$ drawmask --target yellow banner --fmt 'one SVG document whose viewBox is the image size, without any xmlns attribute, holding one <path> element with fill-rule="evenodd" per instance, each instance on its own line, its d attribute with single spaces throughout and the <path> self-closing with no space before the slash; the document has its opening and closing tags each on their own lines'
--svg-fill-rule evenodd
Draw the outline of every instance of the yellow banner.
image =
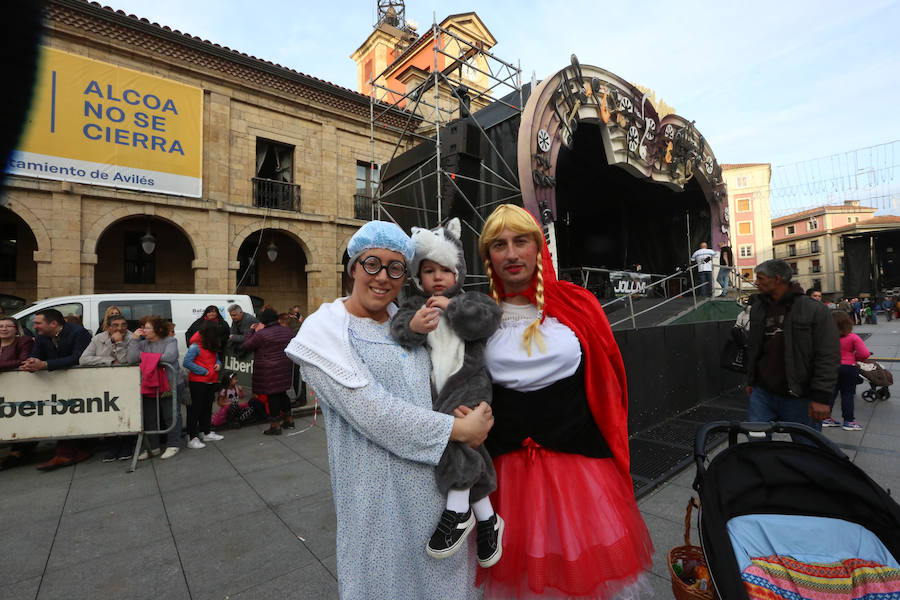
<svg viewBox="0 0 900 600">
<path fill-rule="evenodd" d="M 7 172 L 38 177 L 199 197 L 201 193 L 202 171 L 202 125 L 203 89 L 45 47 L 42 52 L 35 93 L 24 135 L 5 168 Z"/>
</svg>

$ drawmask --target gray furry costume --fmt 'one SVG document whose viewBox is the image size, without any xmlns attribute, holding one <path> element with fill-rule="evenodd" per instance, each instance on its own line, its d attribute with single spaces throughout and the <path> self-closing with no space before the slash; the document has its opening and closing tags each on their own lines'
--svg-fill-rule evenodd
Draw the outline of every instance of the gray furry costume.
<svg viewBox="0 0 900 600">
<path fill-rule="evenodd" d="M 452 270 L 456 275 L 456 284 L 441 294 L 451 299 L 437 329 L 427 334 L 415 333 L 410 327 L 410 320 L 425 303 L 428 297 L 418 295 L 406 299 L 392 319 L 391 334 L 398 343 L 408 347 L 426 344 L 432 361 L 433 409 L 449 415 L 462 404 L 473 409 L 483 401 L 491 402 L 492 382 L 485 366 L 484 357 L 486 341 L 498 329 L 502 310 L 492 298 L 480 292 L 463 292 L 462 285 L 467 272 L 460 237 L 460 222 L 455 217 L 446 226 L 431 230 L 412 227 L 412 237 L 417 250 L 409 269 L 416 287 L 422 291 L 419 273 L 422 261 L 428 259 Z M 444 495 L 451 489 L 470 490 L 470 504 L 487 496 L 497 488 L 497 480 L 491 457 L 483 445 L 474 449 L 463 443 L 449 442 L 436 468 L 437 485 Z"/>
</svg>

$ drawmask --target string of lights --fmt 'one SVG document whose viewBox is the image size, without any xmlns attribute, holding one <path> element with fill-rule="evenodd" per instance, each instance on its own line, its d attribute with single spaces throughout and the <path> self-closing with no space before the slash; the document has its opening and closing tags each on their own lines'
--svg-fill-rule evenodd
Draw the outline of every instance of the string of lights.
<svg viewBox="0 0 900 600">
<path fill-rule="evenodd" d="M 900 166 L 900 139 L 894 141 L 772 167 L 770 182 L 733 189 L 734 193 L 768 193 L 772 218 L 825 205 L 839 205 L 849 200 L 858 201 L 863 205 L 878 209 L 891 209 L 900 208 L 900 178 L 897 171 Z"/>
</svg>

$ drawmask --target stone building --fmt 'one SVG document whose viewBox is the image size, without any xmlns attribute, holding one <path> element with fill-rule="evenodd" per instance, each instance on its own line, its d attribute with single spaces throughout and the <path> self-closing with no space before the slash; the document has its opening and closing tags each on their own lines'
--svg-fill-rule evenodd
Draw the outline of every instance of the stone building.
<svg viewBox="0 0 900 600">
<path fill-rule="evenodd" d="M 29 301 L 59 295 L 124 291 L 251 294 L 283 310 L 296 303 L 308 312 L 342 293 L 342 259 L 349 236 L 370 216 L 356 207 L 353 198 L 370 193 L 379 171 L 370 164 L 387 161 L 398 140 L 390 131 L 370 133 L 370 97 L 125 13 L 80 0 L 50 0 L 46 6 L 43 54 L 50 57 L 37 76 L 46 79 L 54 60 L 77 62 L 91 82 L 75 91 L 73 119 L 101 120 L 73 129 L 73 143 L 57 143 L 51 136 L 34 142 L 37 151 L 14 153 L 0 197 L 0 291 Z M 159 98 L 143 90 L 115 87 L 130 78 L 145 85 L 174 86 L 186 91 L 189 106 L 196 98 L 196 119 L 185 118 L 184 105 L 173 106 L 151 127 L 162 132 L 166 118 L 180 118 L 187 137 L 183 147 L 169 139 L 165 146 L 136 128 L 148 126 L 148 108 L 166 111 Z M 109 146 L 121 160 L 103 182 L 102 159 L 88 164 L 78 152 Z M 188 191 L 160 191 L 148 186 L 154 173 L 194 186 Z M 196 150 L 189 178 L 175 167 L 167 174 L 167 161 L 176 161 Z M 62 128 L 65 107 L 55 101 L 49 131 Z M 129 109 L 134 115 L 133 131 L 118 127 Z M 44 116 L 32 107 L 30 129 Z M 98 78 L 93 72 L 110 74 L 109 87 Z M 57 73 L 54 69 L 52 94 L 57 101 Z M 71 162 L 75 166 L 56 167 L 55 159 Z M 155 241 L 149 254 L 141 243 Z M 82 163 L 101 167 L 78 170 Z"/>
</svg>

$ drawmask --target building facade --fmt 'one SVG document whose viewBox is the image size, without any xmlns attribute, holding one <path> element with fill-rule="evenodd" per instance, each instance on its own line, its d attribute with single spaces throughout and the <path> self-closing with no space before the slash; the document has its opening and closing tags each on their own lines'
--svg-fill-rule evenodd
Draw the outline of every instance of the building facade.
<svg viewBox="0 0 900 600">
<path fill-rule="evenodd" d="M 76 89 L 74 112 L 67 115 L 56 101 L 49 131 L 57 133 L 75 121 L 72 145 L 34 138 L 39 151 L 14 153 L 0 196 L 0 234 L 4 241 L 0 264 L 0 293 L 17 296 L 27 301 L 68 294 L 137 291 L 250 294 L 283 310 L 297 303 L 308 312 L 342 293 L 343 254 L 350 236 L 370 215 L 355 205 L 360 193 L 370 193 L 378 170 L 371 164 L 388 160 L 398 141 L 395 133 L 370 129 L 370 97 L 147 21 L 80 0 L 50 0 L 45 8 L 44 56 L 83 65 L 85 85 Z M 87 154 L 108 146 L 119 165 L 104 175 L 103 169 L 78 168 L 87 156 L 76 155 L 83 146 Z M 151 86 L 185 88 L 188 105 L 196 105 L 196 119 L 185 118 L 185 104 L 134 85 L 117 87 L 128 80 Z M 177 182 L 189 182 L 188 191 L 153 189 L 153 172 Z M 183 156 L 192 156 L 194 174 L 161 173 Z M 183 120 L 187 137 L 172 140 L 164 125 Z M 33 107 L 30 128 L 36 128 L 42 115 Z M 57 71 L 53 70 L 53 99 L 57 100 Z M 46 64 L 37 78 L 50 78 Z M 57 168 L 56 159 L 75 165 Z M 142 243 L 152 238 L 152 252 Z"/>
<path fill-rule="evenodd" d="M 411 111 L 422 117 L 419 135 L 434 135 L 433 121 L 444 122 L 463 116 L 464 110 L 474 112 L 490 104 L 495 81 L 486 53 L 498 42 L 478 16 L 472 12 L 451 15 L 421 33 L 400 14 L 393 11 L 393 7 L 381 15 L 374 30 L 350 57 L 357 63 L 357 91 L 395 107 Z M 432 81 L 439 72 L 436 89 Z M 468 108 L 461 111 L 462 99 Z M 421 85 L 430 79 L 431 84 Z"/>
<path fill-rule="evenodd" d="M 843 205 L 824 206 L 780 217 L 771 221 L 771 232 L 773 249 L 771 257 L 786 260 L 795 274 L 794 280 L 805 289 L 813 288 L 820 289 L 824 294 L 839 295 L 843 290 L 844 261 L 841 234 L 850 232 L 847 228 L 871 219 L 876 209 L 859 205 L 859 201 L 845 201 Z"/>
<path fill-rule="evenodd" d="M 754 280 L 754 266 L 771 257 L 772 239 L 770 233 L 769 187 L 771 176 L 771 165 L 767 163 L 748 163 L 744 164 L 722 164 L 722 170 L 728 192 L 728 204 L 730 227 L 729 236 L 738 272 L 745 279 Z"/>
</svg>

